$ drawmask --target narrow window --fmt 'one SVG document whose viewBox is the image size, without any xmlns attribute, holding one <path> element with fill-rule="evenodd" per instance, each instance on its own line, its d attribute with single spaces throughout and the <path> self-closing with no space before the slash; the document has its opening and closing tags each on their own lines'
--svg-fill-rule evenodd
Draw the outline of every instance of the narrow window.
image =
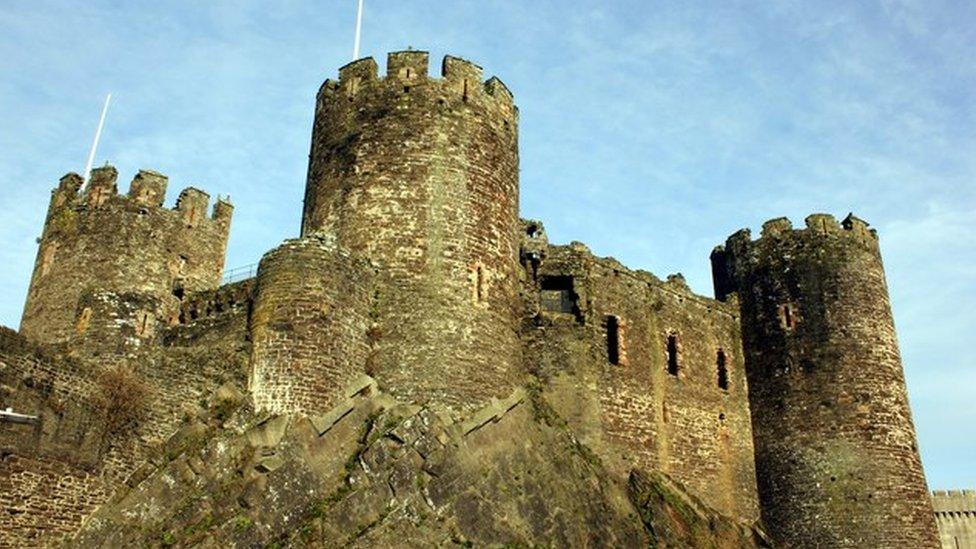
<svg viewBox="0 0 976 549">
<path fill-rule="evenodd" d="M 76 330 L 78 334 L 82 334 L 86 332 L 88 328 L 90 321 L 92 313 L 92 309 L 89 307 L 85 307 L 82 311 L 80 315 L 76 326 Z"/>
<path fill-rule="evenodd" d="M 467 79 L 463 79 L 463 84 L 462 97 L 463 101 L 467 102 L 469 98 L 469 84 Z"/>
<path fill-rule="evenodd" d="M 620 329 L 618 317 L 610 315 L 606 319 L 607 341 L 607 354 L 609 363 L 615 365 L 620 364 Z"/>
<path fill-rule="evenodd" d="M 154 319 L 152 313 L 141 311 L 136 315 L 136 335 L 139 337 L 147 337 L 152 335 L 152 331 Z"/>
<path fill-rule="evenodd" d="M 351 99 L 358 92 L 360 85 L 361 77 L 353 77 L 348 81 L 347 90 L 347 96 Z"/>
<path fill-rule="evenodd" d="M 481 303 L 484 299 L 484 268 L 479 264 L 476 268 L 476 300 Z"/>
<path fill-rule="evenodd" d="M 794 304 L 788 303 L 779 306 L 779 317 L 782 328 L 788 331 L 792 331 L 796 326 L 799 319 Z"/>
<path fill-rule="evenodd" d="M 728 390 L 728 379 L 727 358 L 723 349 L 719 349 L 717 353 L 716 365 L 717 367 L 717 379 L 718 387 L 723 390 Z"/>
<path fill-rule="evenodd" d="M 472 300 L 476 303 L 483 303 L 486 299 L 486 273 L 484 268 L 480 263 L 470 267 L 470 279 L 472 286 Z"/>
<path fill-rule="evenodd" d="M 90 190 L 89 205 L 92 206 L 99 206 L 104 202 L 103 197 L 104 193 L 104 189 L 100 187 L 96 187 Z"/>
<path fill-rule="evenodd" d="M 667 370 L 670 375 L 677 376 L 679 368 L 678 357 L 678 345 L 677 334 L 672 333 L 667 336 Z"/>
</svg>

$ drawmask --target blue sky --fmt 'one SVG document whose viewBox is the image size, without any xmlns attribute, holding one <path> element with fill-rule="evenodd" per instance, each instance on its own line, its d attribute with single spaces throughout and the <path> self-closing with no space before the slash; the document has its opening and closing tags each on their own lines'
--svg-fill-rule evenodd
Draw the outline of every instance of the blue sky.
<svg viewBox="0 0 976 549">
<path fill-rule="evenodd" d="M 808 213 L 824 211 L 841 217 L 852 210 L 879 230 L 923 460 L 931 488 L 976 487 L 976 361 L 967 341 L 976 331 L 976 31 L 976 3 L 930 1 L 832 2 L 464 1 L 367 0 L 362 53 L 385 63 L 385 52 L 413 48 L 430 50 L 435 63 L 445 52 L 470 58 L 507 82 L 521 108 L 522 216 L 543 219 L 552 241 L 584 241 L 596 252 L 663 276 L 680 270 L 697 292 L 711 295 L 708 252 L 735 230 L 786 214 L 799 226 Z M 96 164 L 109 161 L 118 167 L 123 188 L 139 168 L 154 168 L 170 176 L 169 204 L 189 184 L 232 196 L 236 209 L 227 264 L 231 267 L 257 262 L 263 252 L 298 232 L 315 91 L 351 56 L 355 0 L 307 2 L 64 2 L 7 0 L 0 7 L 0 243 L 0 324 L 17 326 L 51 188 L 65 172 L 82 170 L 104 93 L 115 94 Z"/>
</svg>

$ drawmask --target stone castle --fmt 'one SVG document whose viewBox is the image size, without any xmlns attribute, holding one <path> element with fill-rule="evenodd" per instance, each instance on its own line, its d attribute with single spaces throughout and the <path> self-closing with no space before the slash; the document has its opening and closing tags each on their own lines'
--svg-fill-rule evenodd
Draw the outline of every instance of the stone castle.
<svg viewBox="0 0 976 549">
<path fill-rule="evenodd" d="M 341 418 L 345 402 L 366 387 L 431 410 L 450 425 L 502 407 L 528 386 L 614 478 L 623 479 L 635 468 L 664 474 L 711 510 L 742 523 L 761 523 L 774 542 L 785 547 L 940 547 L 936 518 L 923 476 L 876 235 L 862 219 L 814 214 L 798 229 L 782 218 L 768 221 L 757 239 L 742 229 L 711 253 L 716 299 L 693 294 L 679 274 L 661 278 L 594 255 L 584 244 L 551 245 L 541 222 L 519 218 L 518 110 L 507 87 L 469 61 L 447 56 L 439 77 L 429 76 L 427 52 L 390 53 L 384 77 L 371 57 L 350 63 L 323 84 L 316 98 L 301 234 L 264 255 L 253 278 L 220 284 L 233 207 L 193 187 L 181 191 L 174 210 L 163 207 L 167 177 L 141 170 L 122 196 L 114 167 L 96 168 L 88 181 L 68 173 L 53 191 L 19 332 L 0 332 L 0 405 L 9 410 L 0 426 L 0 546 L 30 546 L 77 533 L 96 511 L 145 478 L 194 407 L 214 406 L 210 396 L 243 392 L 257 415 Z M 143 396 L 147 410 L 125 423 L 126 395 Z"/>
</svg>

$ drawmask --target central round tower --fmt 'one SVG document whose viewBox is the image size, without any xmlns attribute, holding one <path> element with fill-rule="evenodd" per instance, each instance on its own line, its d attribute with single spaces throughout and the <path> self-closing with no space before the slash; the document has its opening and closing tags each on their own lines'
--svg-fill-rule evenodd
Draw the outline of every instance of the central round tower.
<svg viewBox="0 0 976 549">
<path fill-rule="evenodd" d="M 428 53 L 409 51 L 388 54 L 387 75 L 379 78 L 375 61 L 369 57 L 341 67 L 338 81 L 326 81 L 318 93 L 303 216 L 302 233 L 323 232 L 333 235 L 341 247 L 372 260 L 380 269 L 370 315 L 374 323 L 369 339 L 373 349 L 365 368 L 385 389 L 410 400 L 438 402 L 459 409 L 476 407 L 492 396 L 507 395 L 519 381 L 520 349 L 517 334 L 518 173 L 517 110 L 508 89 L 496 77 L 482 83 L 482 68 L 461 59 L 445 56 L 440 78 L 428 78 Z"/>
</svg>

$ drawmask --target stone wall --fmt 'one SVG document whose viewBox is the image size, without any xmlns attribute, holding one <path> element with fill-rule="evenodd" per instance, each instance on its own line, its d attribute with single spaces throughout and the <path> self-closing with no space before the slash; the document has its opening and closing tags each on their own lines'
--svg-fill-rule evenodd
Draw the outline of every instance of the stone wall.
<svg viewBox="0 0 976 549">
<path fill-rule="evenodd" d="M 496 77 L 483 82 L 481 67 L 455 57 L 444 57 L 440 79 L 428 76 L 428 53 L 418 51 L 390 53 L 385 77 L 379 77 L 374 59 L 363 59 L 340 68 L 338 81 L 325 81 L 317 99 L 303 221 L 303 235 L 319 230 L 336 237 L 338 244 L 379 264 L 385 276 L 379 282 L 376 305 L 377 328 L 372 370 L 382 387 L 407 400 L 438 402 L 458 409 L 471 409 L 510 392 L 520 381 L 520 348 L 517 334 L 518 172 L 517 111 L 510 93 Z"/>
<path fill-rule="evenodd" d="M 976 490 L 953 490 L 945 491 L 937 490 L 932 492 L 932 501 L 943 549 L 976 549 Z"/>
<path fill-rule="evenodd" d="M 77 531 L 85 519 L 108 499 L 109 489 L 98 476 L 60 461 L 4 453 L 0 458 L 0 548 L 18 548 L 46 546 Z"/>
<path fill-rule="evenodd" d="M 256 278 L 250 278 L 222 286 L 218 289 L 198 292 L 185 297 L 181 306 L 178 322 L 164 331 L 162 344 L 169 347 L 194 347 L 224 344 L 231 341 L 242 343 L 251 341 L 248 326 L 252 310 Z"/>
<path fill-rule="evenodd" d="M 58 356 L 49 350 L 40 348 L 11 330 L 0 326 L 0 409 L 11 408 L 14 412 L 38 417 L 34 424 L 0 423 L 0 547 L 34 547 L 42 544 L 42 539 L 53 539 L 72 532 L 81 526 L 82 520 L 107 498 L 106 486 L 95 473 L 98 441 L 96 419 L 88 402 L 95 385 L 84 373 L 85 369 L 75 360 Z"/>
<path fill-rule="evenodd" d="M 229 338 L 199 346 L 155 346 L 124 354 L 66 354 L 64 349 L 48 346 L 40 347 L 9 329 L 0 328 L 0 407 L 39 418 L 35 424 L 0 423 L 0 547 L 29 547 L 41 545 L 39 535 L 45 532 L 55 537 L 72 531 L 146 460 L 160 455 L 162 443 L 171 436 L 187 415 L 195 414 L 217 387 L 228 382 L 241 388 L 245 387 L 246 365 L 250 350 L 246 340 Z M 132 429 L 119 434 L 106 432 L 105 410 L 98 405 L 102 392 L 102 373 L 121 367 L 130 372 L 134 380 L 145 388 L 145 414 Z"/>
<path fill-rule="evenodd" d="M 219 200 L 208 218 L 208 194 L 193 188 L 183 189 L 174 210 L 162 208 L 167 178 L 154 172 L 141 171 L 132 182 L 127 196 L 119 195 L 116 187 L 117 171 L 108 166 L 93 170 L 88 186 L 81 191 L 82 179 L 75 174 L 67 174 L 53 192 L 21 323 L 21 331 L 30 338 L 45 343 L 63 342 L 73 337 L 80 326 L 91 321 L 92 311 L 78 305 L 82 296 L 91 291 L 106 291 L 125 294 L 142 294 L 156 298 L 164 305 L 167 318 L 158 319 L 165 324 L 175 320 L 179 302 L 185 292 L 217 288 L 221 276 L 232 210 L 230 203 Z"/>
<path fill-rule="evenodd" d="M 748 230 L 738 232 L 712 254 L 718 298 L 725 299 L 735 290 L 741 305 L 743 344 L 752 412 L 759 494 L 764 518 L 773 536 L 791 547 L 807 547 L 815 542 L 838 547 L 938 547 L 938 539 L 914 431 L 877 238 L 864 222 L 851 215 L 840 225 L 831 215 L 809 215 L 804 229 L 794 230 L 786 218 L 766 222 L 760 239 L 752 242 Z"/>
<path fill-rule="evenodd" d="M 528 313 L 525 324 L 526 354 L 529 367 L 544 380 L 547 397 L 588 446 L 595 448 L 623 476 L 634 466 L 667 473 L 720 512 L 746 520 L 757 520 L 758 512 L 750 417 L 740 338 L 735 310 L 726 304 L 692 294 L 679 276 L 663 282 L 649 273 L 630 271 L 614 260 L 596 258 L 583 245 L 551 246 L 536 252 L 537 261 L 526 261 L 524 292 Z M 669 372 L 668 340 L 672 337 L 677 369 Z"/>
</svg>

